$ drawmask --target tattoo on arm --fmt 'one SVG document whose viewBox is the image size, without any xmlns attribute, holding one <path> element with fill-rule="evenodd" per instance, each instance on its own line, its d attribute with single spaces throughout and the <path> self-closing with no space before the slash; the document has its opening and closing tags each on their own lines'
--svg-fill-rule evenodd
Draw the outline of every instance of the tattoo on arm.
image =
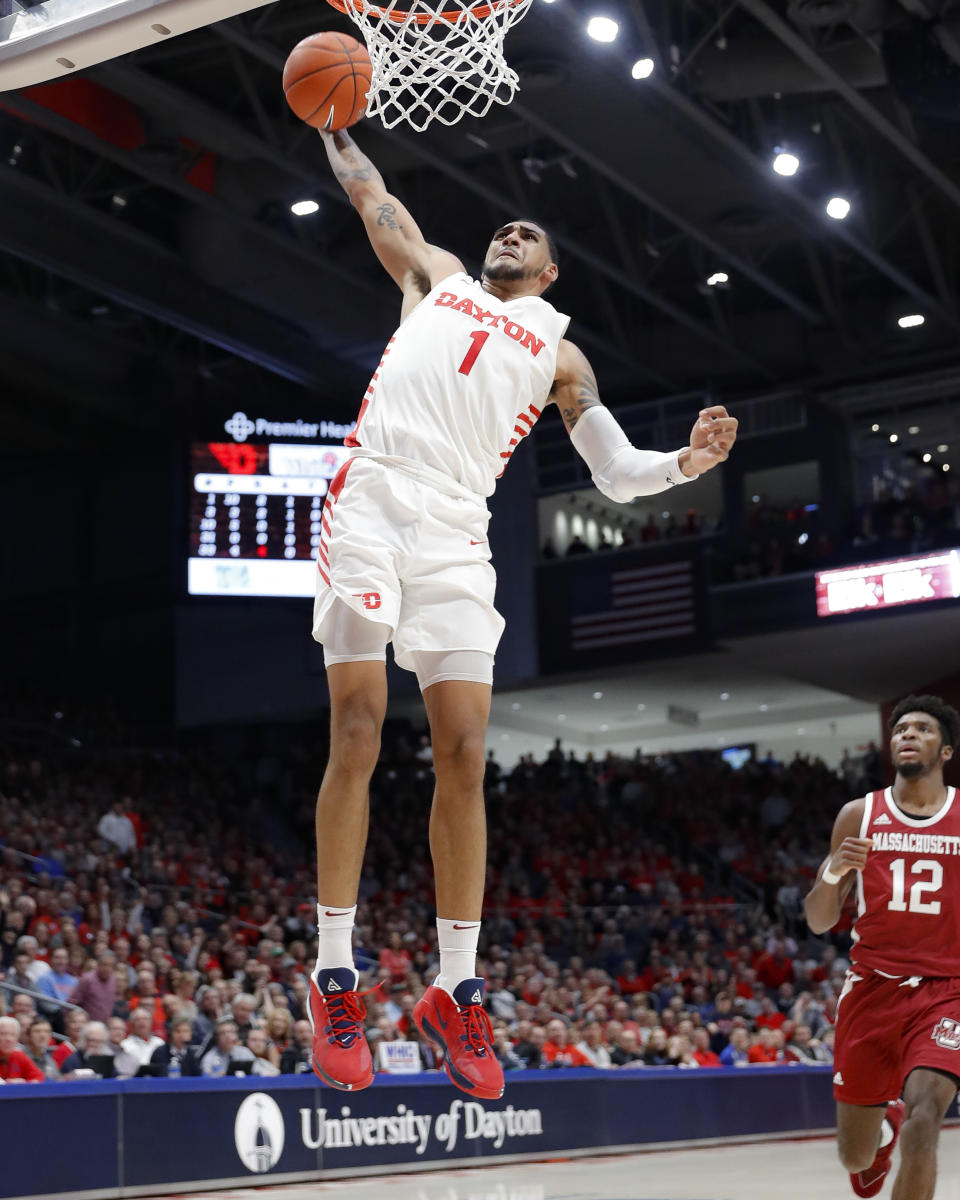
<svg viewBox="0 0 960 1200">
<path fill-rule="evenodd" d="M 601 405 L 596 379 L 594 373 L 585 359 L 577 375 L 571 390 L 573 394 L 571 403 L 561 409 L 561 414 L 567 430 L 571 431 L 585 411 L 590 408 Z"/>
<path fill-rule="evenodd" d="M 338 131 L 333 137 L 325 142 L 331 166 L 336 177 L 343 187 L 349 192 L 351 184 L 368 182 L 374 179 L 382 179 L 373 164 L 362 152 L 350 136 L 342 131 Z"/>
<path fill-rule="evenodd" d="M 390 203 L 383 203 L 377 209 L 377 222 L 378 226 L 384 226 L 393 231 L 399 231 L 403 228 L 396 218 L 397 209 L 395 205 Z"/>
</svg>

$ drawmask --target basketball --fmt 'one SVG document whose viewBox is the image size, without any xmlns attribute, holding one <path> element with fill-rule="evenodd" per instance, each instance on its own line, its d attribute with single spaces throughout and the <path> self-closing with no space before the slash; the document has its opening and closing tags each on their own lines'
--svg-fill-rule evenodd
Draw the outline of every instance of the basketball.
<svg viewBox="0 0 960 1200">
<path fill-rule="evenodd" d="M 348 35 L 332 32 L 323 32 L 305 38 L 294 47 L 286 61 L 283 73 L 283 88 L 286 100 L 295 114 L 310 126 L 328 131 L 344 129 L 359 121 L 364 113 L 371 76 L 371 62 L 366 48 L 356 39 Z"/>
</svg>

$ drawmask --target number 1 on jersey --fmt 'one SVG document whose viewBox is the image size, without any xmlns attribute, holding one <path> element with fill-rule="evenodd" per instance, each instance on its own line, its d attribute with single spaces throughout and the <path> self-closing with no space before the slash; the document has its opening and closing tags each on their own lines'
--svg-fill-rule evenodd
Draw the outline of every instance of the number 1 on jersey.
<svg viewBox="0 0 960 1200">
<path fill-rule="evenodd" d="M 475 331 L 469 335 L 473 345 L 467 353 L 458 369 L 458 372 L 468 376 L 484 344 L 490 335 L 488 331 Z"/>
</svg>

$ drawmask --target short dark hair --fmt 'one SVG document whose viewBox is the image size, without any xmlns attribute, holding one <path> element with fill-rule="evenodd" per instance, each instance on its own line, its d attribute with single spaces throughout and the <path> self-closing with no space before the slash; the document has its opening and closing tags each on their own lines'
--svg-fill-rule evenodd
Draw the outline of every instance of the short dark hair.
<svg viewBox="0 0 960 1200">
<path fill-rule="evenodd" d="M 545 225 L 538 219 L 531 217 L 522 217 L 515 220 L 528 224 L 536 225 L 544 234 L 547 243 L 550 256 L 552 262 L 559 267 L 559 261 L 556 243 L 552 235 Z"/>
<path fill-rule="evenodd" d="M 960 737 L 960 713 L 941 698 L 933 695 L 915 695 L 911 694 L 900 701 L 895 707 L 889 719 L 888 726 L 891 731 L 905 714 L 911 712 L 921 712 L 937 720 L 944 745 L 955 748 Z"/>
</svg>

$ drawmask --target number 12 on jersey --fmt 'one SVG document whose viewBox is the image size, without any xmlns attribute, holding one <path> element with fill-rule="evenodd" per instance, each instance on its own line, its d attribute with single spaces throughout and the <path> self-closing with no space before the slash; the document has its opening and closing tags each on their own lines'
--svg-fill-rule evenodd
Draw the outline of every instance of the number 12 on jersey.
<svg viewBox="0 0 960 1200">
<path fill-rule="evenodd" d="M 470 339 L 473 343 L 459 367 L 458 372 L 465 375 L 469 375 L 476 360 L 484 344 L 490 335 L 489 331 L 476 331 L 469 335 Z"/>
<path fill-rule="evenodd" d="M 934 893 L 939 891 L 943 884 L 943 868 L 941 863 L 935 860 L 919 860 L 913 863 L 910 874 L 917 875 L 929 874 L 929 878 L 916 880 L 909 889 L 909 905 L 906 900 L 906 860 L 901 858 L 889 863 L 893 879 L 893 897 L 888 903 L 888 910 L 898 912 L 907 912 L 930 915 L 939 915 L 941 911 L 941 900 L 923 900 L 924 893 Z"/>
</svg>

